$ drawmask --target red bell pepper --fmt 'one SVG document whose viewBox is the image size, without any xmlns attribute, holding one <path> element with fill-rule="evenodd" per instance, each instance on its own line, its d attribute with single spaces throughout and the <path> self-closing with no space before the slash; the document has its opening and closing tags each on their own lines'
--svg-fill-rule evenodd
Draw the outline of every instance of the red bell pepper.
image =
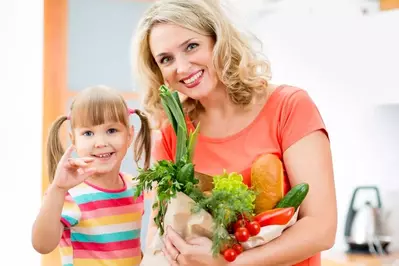
<svg viewBox="0 0 399 266">
<path fill-rule="evenodd" d="M 262 228 L 263 227 L 269 225 L 284 225 L 288 223 L 294 214 L 295 212 L 295 208 L 293 207 L 289 207 L 287 208 L 278 208 L 269 210 L 261 213 L 257 215 L 253 218 L 253 220 L 258 222 Z"/>
</svg>

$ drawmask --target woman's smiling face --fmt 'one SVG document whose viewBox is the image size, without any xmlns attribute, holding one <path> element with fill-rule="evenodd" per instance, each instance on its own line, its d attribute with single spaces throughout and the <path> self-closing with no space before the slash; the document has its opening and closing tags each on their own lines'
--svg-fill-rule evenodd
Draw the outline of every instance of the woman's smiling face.
<svg viewBox="0 0 399 266">
<path fill-rule="evenodd" d="M 209 95 L 217 87 L 219 80 L 213 65 L 213 53 L 214 41 L 211 36 L 202 35 L 198 33 L 174 24 L 156 24 L 151 31 L 149 41 L 151 52 L 163 76 L 165 82 L 168 86 L 192 99 L 199 100 Z"/>
</svg>

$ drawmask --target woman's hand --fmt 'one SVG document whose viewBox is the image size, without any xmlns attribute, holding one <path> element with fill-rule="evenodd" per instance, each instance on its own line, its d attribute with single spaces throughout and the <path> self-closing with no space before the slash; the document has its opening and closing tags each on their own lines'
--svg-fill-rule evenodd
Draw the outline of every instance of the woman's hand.
<svg viewBox="0 0 399 266">
<path fill-rule="evenodd" d="M 62 190 L 66 191 L 75 186 L 85 181 L 89 176 L 93 175 L 96 171 L 96 169 L 89 166 L 90 163 L 93 162 L 94 158 L 87 157 L 85 158 L 71 158 L 71 155 L 75 147 L 70 146 L 65 152 L 58 164 L 57 167 L 54 178 L 53 185 Z"/>
<path fill-rule="evenodd" d="M 163 252 L 170 264 L 170 265 L 175 266 L 179 265 L 186 266 L 222 266 L 227 265 L 226 261 L 221 257 L 223 256 L 213 257 L 211 251 L 212 244 L 211 240 L 205 237 L 201 237 L 186 241 L 170 227 L 168 227 L 165 236 Z"/>
</svg>

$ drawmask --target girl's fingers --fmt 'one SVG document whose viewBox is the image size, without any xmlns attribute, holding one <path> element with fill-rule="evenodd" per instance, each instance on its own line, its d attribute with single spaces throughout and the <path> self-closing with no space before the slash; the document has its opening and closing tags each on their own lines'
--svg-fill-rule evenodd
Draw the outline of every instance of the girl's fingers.
<svg viewBox="0 0 399 266">
<path fill-rule="evenodd" d="M 93 162 L 95 159 L 96 158 L 90 157 L 81 157 L 80 159 L 87 163 Z"/>
<path fill-rule="evenodd" d="M 70 145 L 66 150 L 60 160 L 60 162 L 64 162 L 70 158 L 73 151 L 74 151 L 75 147 L 72 145 Z"/>
<path fill-rule="evenodd" d="M 82 168 L 78 168 L 77 171 L 79 175 L 79 180 L 83 181 L 85 180 L 92 175 L 96 173 L 96 168 L 92 167 L 91 168 L 87 168 L 83 169 Z"/>
<path fill-rule="evenodd" d="M 91 162 L 95 159 L 91 158 L 79 158 L 73 159 L 75 158 L 69 158 L 68 161 L 70 166 L 75 167 L 86 167 L 89 165 L 87 164 Z"/>
<path fill-rule="evenodd" d="M 68 161 L 68 164 L 71 168 L 84 167 L 88 164 L 84 162 L 80 162 L 76 159 L 70 158 L 66 161 Z"/>
</svg>

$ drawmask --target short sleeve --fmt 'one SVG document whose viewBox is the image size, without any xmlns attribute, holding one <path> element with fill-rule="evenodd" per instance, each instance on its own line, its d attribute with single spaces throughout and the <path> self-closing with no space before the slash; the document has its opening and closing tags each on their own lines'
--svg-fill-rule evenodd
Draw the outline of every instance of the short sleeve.
<svg viewBox="0 0 399 266">
<path fill-rule="evenodd" d="M 325 124 L 316 105 L 307 92 L 303 90 L 297 90 L 288 97 L 282 109 L 279 131 L 279 139 L 282 151 L 283 153 L 293 144 L 314 131 L 321 130 L 328 136 Z"/>
<path fill-rule="evenodd" d="M 154 161 L 167 160 L 172 161 L 174 156 L 173 157 L 173 152 L 171 148 L 170 138 L 167 137 L 171 134 L 167 134 L 169 133 L 168 127 L 167 129 L 161 130 L 155 135 L 154 136 L 154 143 L 152 153 L 152 157 Z"/>
<path fill-rule="evenodd" d="M 74 226 L 78 224 L 81 217 L 81 212 L 79 207 L 73 199 L 71 195 L 67 192 L 65 199 L 62 211 L 61 218 L 61 222 L 63 223 L 65 227 L 69 228 Z"/>
</svg>

